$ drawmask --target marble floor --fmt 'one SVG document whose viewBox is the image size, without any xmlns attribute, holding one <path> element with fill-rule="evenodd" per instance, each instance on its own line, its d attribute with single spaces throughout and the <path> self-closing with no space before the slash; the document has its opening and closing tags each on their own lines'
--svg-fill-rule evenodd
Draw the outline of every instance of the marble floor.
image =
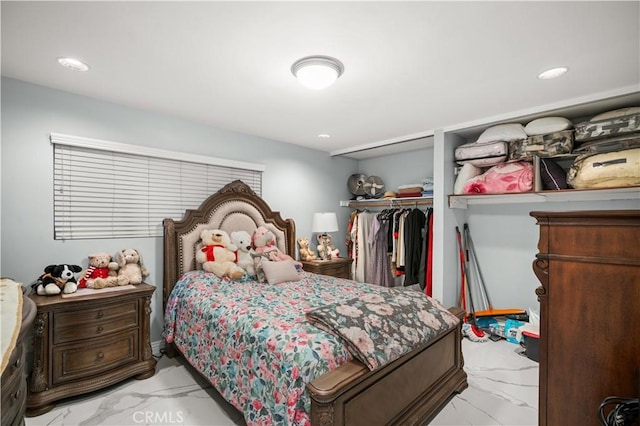
<svg viewBox="0 0 640 426">
<path fill-rule="evenodd" d="M 112 425 L 116 426 L 155 425 L 223 426 L 245 425 L 242 415 L 219 396 L 216 391 L 191 368 L 174 359 L 163 357 L 158 362 L 156 375 L 146 380 L 140 381 L 132 379 L 104 390 L 95 392 L 87 396 L 73 398 L 59 404 L 51 411 L 40 416 L 26 419 L 26 426 L 49 425 Z M 474 343 L 464 339 L 463 350 L 469 386 L 463 393 L 454 397 L 433 420 L 429 425 L 536 425 L 538 400 L 538 364 L 517 353 L 518 346 L 505 341 L 480 343 Z"/>
</svg>

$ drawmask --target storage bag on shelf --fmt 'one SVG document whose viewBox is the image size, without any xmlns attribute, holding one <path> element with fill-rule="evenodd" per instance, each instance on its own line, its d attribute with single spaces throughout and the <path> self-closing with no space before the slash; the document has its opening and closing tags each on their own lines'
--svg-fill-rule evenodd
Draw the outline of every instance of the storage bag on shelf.
<svg viewBox="0 0 640 426">
<path fill-rule="evenodd" d="M 531 136 L 524 140 L 509 141 L 509 152 L 508 161 L 518 161 L 523 160 L 528 161 L 532 161 L 534 153 L 540 157 L 552 157 L 571 153 L 573 148 L 573 130 L 566 130 L 548 134 Z"/>
<path fill-rule="evenodd" d="M 575 126 L 575 144 L 580 146 L 583 142 L 595 139 L 632 133 L 640 132 L 640 107 L 633 107 L 612 111 L 595 116 L 591 120 L 580 123 Z"/>
<path fill-rule="evenodd" d="M 617 136 L 612 136 L 593 140 L 582 143 L 579 147 L 574 149 L 574 153 L 579 154 L 588 154 L 586 153 L 594 154 L 612 152 L 636 148 L 640 148 L 640 132 L 637 133 L 625 134 Z"/>
<path fill-rule="evenodd" d="M 462 145 L 456 148 L 454 154 L 456 162 L 461 165 L 467 163 L 471 164 L 477 167 L 488 167 L 505 162 L 508 154 L 508 149 L 507 142 L 503 141 L 492 141 L 488 142 L 475 142 Z"/>
<path fill-rule="evenodd" d="M 585 154 L 576 158 L 568 173 L 567 178 L 568 184 L 577 189 L 600 188 L 626 187 L 640 185 L 640 148 L 625 150 L 601 154 Z"/>
<path fill-rule="evenodd" d="M 531 163 L 527 162 L 512 162 L 495 165 L 481 175 L 476 176 L 468 180 L 463 187 L 463 193 L 468 194 L 491 194 L 514 193 L 519 193 L 531 191 L 533 187 L 533 167 Z"/>
</svg>

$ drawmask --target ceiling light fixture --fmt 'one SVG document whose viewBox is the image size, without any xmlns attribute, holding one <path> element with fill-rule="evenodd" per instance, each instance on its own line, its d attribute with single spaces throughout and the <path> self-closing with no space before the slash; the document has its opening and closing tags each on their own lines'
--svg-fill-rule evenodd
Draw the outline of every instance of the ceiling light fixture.
<svg viewBox="0 0 640 426">
<path fill-rule="evenodd" d="M 327 139 L 331 137 L 329 134 L 319 134 L 317 137 L 321 139 Z"/>
<path fill-rule="evenodd" d="M 89 66 L 85 63 L 79 60 L 73 58 L 65 57 L 58 58 L 58 63 L 64 67 L 77 71 L 83 72 L 88 70 Z"/>
<path fill-rule="evenodd" d="M 538 75 L 538 78 L 543 80 L 556 78 L 564 74 L 568 71 L 568 67 L 557 67 L 545 71 Z"/>
<path fill-rule="evenodd" d="M 315 90 L 325 89 L 334 83 L 342 74 L 344 70 L 344 65 L 338 60 L 332 57 L 326 56 L 308 56 L 297 61 L 291 66 L 291 71 L 301 84 L 308 88 Z"/>
</svg>

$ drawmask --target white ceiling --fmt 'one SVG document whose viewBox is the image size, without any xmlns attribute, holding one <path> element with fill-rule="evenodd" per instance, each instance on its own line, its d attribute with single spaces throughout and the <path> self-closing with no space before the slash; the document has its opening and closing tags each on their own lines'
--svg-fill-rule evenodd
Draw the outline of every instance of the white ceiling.
<svg viewBox="0 0 640 426">
<path fill-rule="evenodd" d="M 176 2 L 2 2 L 2 75 L 75 93 L 223 128 L 339 154 L 397 141 L 432 135 L 435 129 L 454 128 L 517 111 L 532 111 L 545 106 L 560 106 L 579 100 L 640 91 L 640 2 Z M 346 70 L 334 85 L 323 91 L 310 91 L 299 84 L 289 71 L 293 62 L 302 57 L 317 54 L 333 56 L 343 61 Z M 87 62 L 92 69 L 84 74 L 59 67 L 56 57 L 72 56 Z M 555 80 L 537 80 L 539 72 L 559 65 L 569 66 L 570 72 Z M 330 139 L 317 139 L 322 132 L 332 135 Z"/>
</svg>

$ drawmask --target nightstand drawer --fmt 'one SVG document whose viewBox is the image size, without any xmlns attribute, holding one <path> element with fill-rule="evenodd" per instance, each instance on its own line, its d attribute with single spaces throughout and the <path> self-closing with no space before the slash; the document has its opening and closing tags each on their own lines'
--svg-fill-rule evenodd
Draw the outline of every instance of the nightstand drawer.
<svg viewBox="0 0 640 426">
<path fill-rule="evenodd" d="M 22 418 L 24 411 L 24 406 L 26 401 L 27 385 L 26 378 L 21 373 L 16 377 L 14 377 L 11 383 L 2 382 L 3 389 L 1 403 L 1 425 L 20 424 L 15 421 L 19 418 Z"/>
<path fill-rule="evenodd" d="M 58 384 L 110 370 L 138 360 L 138 330 L 134 329 L 114 337 L 97 339 L 88 345 L 86 341 L 73 345 L 66 345 L 53 348 L 53 383 Z"/>
<path fill-rule="evenodd" d="M 351 267 L 352 259 L 348 258 L 336 258 L 324 261 L 320 260 L 306 261 L 300 261 L 303 265 L 303 270 L 308 272 L 331 276 L 338 278 L 351 279 Z"/>
<path fill-rule="evenodd" d="M 137 300 L 122 302 L 124 303 L 120 304 L 107 305 L 103 307 L 82 311 L 60 312 L 54 313 L 54 332 L 53 336 L 54 344 L 64 343 L 111 334 L 132 327 L 137 327 L 138 323 L 138 305 Z"/>
</svg>

